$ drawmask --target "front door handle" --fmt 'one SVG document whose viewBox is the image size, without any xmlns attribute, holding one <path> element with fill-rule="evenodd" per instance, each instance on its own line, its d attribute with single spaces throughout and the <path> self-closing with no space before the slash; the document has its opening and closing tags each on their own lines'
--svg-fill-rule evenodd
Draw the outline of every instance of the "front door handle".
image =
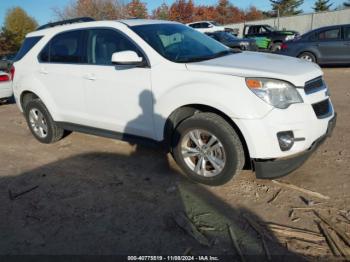
<svg viewBox="0 0 350 262">
<path fill-rule="evenodd" d="M 91 81 L 95 81 L 96 79 L 96 77 L 92 74 L 88 74 L 84 76 L 84 78 Z"/>
</svg>

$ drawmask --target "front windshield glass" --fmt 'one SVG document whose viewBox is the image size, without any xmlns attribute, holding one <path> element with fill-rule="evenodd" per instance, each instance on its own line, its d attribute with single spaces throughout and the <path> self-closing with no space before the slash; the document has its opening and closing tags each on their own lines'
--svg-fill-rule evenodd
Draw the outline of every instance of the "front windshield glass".
<svg viewBox="0 0 350 262">
<path fill-rule="evenodd" d="M 214 21 L 211 21 L 211 25 L 212 24 L 215 26 L 223 26 L 219 23 Z"/>
<path fill-rule="evenodd" d="M 270 31 L 274 31 L 276 30 L 272 27 L 268 25 L 266 25 L 265 28 L 266 30 Z"/>
<path fill-rule="evenodd" d="M 135 32 L 142 38 L 154 49 L 161 55 L 171 61 L 180 63 L 189 62 L 194 62 L 207 60 L 230 54 L 231 52 L 229 48 L 212 39 L 208 36 L 197 31 L 187 26 L 179 24 L 154 24 L 150 25 L 143 25 L 130 27 Z"/>
</svg>

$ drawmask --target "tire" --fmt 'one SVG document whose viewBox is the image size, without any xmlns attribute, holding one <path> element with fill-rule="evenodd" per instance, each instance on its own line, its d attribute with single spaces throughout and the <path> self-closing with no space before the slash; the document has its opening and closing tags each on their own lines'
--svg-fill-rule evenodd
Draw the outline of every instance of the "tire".
<svg viewBox="0 0 350 262">
<path fill-rule="evenodd" d="M 53 120 L 49 112 L 43 103 L 40 99 L 35 99 L 28 102 L 24 110 L 27 123 L 29 128 L 33 135 L 39 142 L 47 144 L 54 143 L 58 141 L 63 137 L 64 133 L 64 129 L 60 128 Z"/>
<path fill-rule="evenodd" d="M 231 180 L 233 176 L 239 173 L 243 168 L 245 160 L 243 147 L 239 137 L 233 128 L 221 117 L 213 113 L 198 113 L 193 116 L 181 122 L 174 132 L 173 139 L 173 155 L 177 163 L 180 167 L 188 176 L 193 181 L 204 184 L 214 186 L 222 185 Z M 192 156 L 185 155 L 185 150 Z M 195 143 L 195 138 L 201 138 Z M 212 145 L 209 144 L 216 139 Z M 201 148 L 197 145 L 200 144 Z"/>
<path fill-rule="evenodd" d="M 311 54 L 313 53 L 308 52 L 305 52 L 301 53 L 299 56 L 298 54 L 298 58 L 311 62 L 316 63 L 317 61 L 315 55 Z"/>
<path fill-rule="evenodd" d="M 277 43 L 273 43 L 270 48 L 270 49 L 272 52 L 276 52 L 282 49 L 281 48 L 282 43 L 278 42 Z"/>
</svg>

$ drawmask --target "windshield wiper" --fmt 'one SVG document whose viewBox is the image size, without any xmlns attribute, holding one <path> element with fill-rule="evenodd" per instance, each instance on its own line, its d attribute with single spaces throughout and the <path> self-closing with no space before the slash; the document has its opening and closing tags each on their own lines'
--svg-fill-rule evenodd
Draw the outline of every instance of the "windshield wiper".
<svg viewBox="0 0 350 262">
<path fill-rule="evenodd" d="M 237 53 L 236 51 L 232 50 L 225 50 L 218 53 L 212 55 L 206 56 L 201 57 L 187 58 L 178 59 L 177 62 L 189 63 L 192 62 L 199 62 L 213 59 L 228 55 L 229 54 Z"/>
</svg>

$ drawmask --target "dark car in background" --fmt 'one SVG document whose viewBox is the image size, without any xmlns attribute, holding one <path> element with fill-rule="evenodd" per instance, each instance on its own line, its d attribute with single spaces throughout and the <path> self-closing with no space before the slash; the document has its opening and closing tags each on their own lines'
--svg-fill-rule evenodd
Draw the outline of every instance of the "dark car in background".
<svg viewBox="0 0 350 262">
<path fill-rule="evenodd" d="M 284 43 L 281 48 L 280 54 L 297 57 L 312 62 L 320 64 L 350 64 L 350 24 L 346 25 L 341 25 L 324 27 L 310 31 L 296 39 Z"/>
<path fill-rule="evenodd" d="M 259 48 L 264 49 L 269 49 L 273 52 L 280 50 L 282 43 L 285 41 L 292 40 L 300 34 L 298 32 L 290 30 L 281 30 L 283 31 L 276 30 L 272 27 L 268 25 L 260 25 L 252 24 L 250 25 L 245 25 L 243 31 L 243 37 L 247 38 L 251 38 L 255 39 L 257 43 Z"/>
<path fill-rule="evenodd" d="M 8 71 L 10 68 L 15 58 L 16 54 L 17 53 L 10 53 L 6 54 L 0 55 L 0 71 Z"/>
<path fill-rule="evenodd" d="M 231 33 L 222 31 L 216 31 L 218 32 L 205 33 L 209 36 L 220 42 L 225 45 L 235 50 L 239 50 L 244 51 L 244 50 L 249 51 L 258 51 L 258 48 L 254 39 L 242 38 L 238 38 Z"/>
</svg>

